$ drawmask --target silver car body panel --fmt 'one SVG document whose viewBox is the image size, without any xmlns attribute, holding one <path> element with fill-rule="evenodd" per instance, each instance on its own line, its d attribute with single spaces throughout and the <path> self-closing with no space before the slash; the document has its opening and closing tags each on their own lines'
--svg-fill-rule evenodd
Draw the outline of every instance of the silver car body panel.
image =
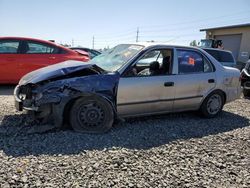
<svg viewBox="0 0 250 188">
<path fill-rule="evenodd" d="M 216 90 L 219 90 L 225 93 L 226 99 L 226 103 L 238 99 L 241 93 L 240 80 L 239 82 L 240 72 L 236 68 L 224 67 L 208 53 L 199 48 L 171 46 L 165 45 L 157 45 L 153 46 L 145 47 L 144 52 L 134 58 L 119 70 L 121 74 L 130 66 L 134 65 L 146 52 L 159 49 L 173 49 L 174 55 L 171 75 L 161 76 L 135 77 L 121 77 L 118 85 L 117 102 L 117 112 L 119 116 L 126 117 L 171 112 L 176 112 L 199 109 L 204 99 L 212 92 Z M 178 74 L 178 58 L 176 55 L 176 49 L 186 49 L 195 51 L 202 54 L 206 58 L 207 58 L 214 68 L 214 72 L 204 73 L 182 74 Z M 164 87 L 164 82 L 174 82 L 174 87 Z M 208 83 L 211 78 L 215 82 Z"/>
<path fill-rule="evenodd" d="M 173 87 L 167 87 L 169 88 L 164 87 L 164 82 L 173 82 L 175 76 L 153 76 L 151 77 L 136 77 L 120 78 L 118 87 L 117 102 L 117 108 L 118 114 L 123 116 L 136 115 L 147 113 L 155 113 L 161 111 L 169 112 L 173 111 L 173 106 L 175 91 Z"/>
</svg>

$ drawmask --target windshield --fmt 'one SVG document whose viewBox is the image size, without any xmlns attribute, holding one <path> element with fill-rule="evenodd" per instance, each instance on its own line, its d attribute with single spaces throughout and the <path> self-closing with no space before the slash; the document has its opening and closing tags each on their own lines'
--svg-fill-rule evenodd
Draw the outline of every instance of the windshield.
<svg viewBox="0 0 250 188">
<path fill-rule="evenodd" d="M 120 68 L 129 60 L 142 50 L 144 46 L 139 45 L 127 44 L 116 45 L 115 47 L 104 52 L 90 61 L 90 62 L 95 64 L 107 71 L 116 71 Z"/>
</svg>

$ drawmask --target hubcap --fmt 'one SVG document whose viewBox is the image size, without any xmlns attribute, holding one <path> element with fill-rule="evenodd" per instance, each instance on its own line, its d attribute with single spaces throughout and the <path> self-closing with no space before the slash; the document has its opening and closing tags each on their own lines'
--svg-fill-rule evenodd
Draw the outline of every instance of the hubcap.
<svg viewBox="0 0 250 188">
<path fill-rule="evenodd" d="M 90 127 L 88 128 L 100 126 L 103 123 L 104 119 L 104 112 L 102 108 L 97 104 L 93 102 L 94 103 L 84 104 L 82 105 L 79 110 L 78 115 L 78 121 L 80 122 L 81 126 L 86 127 Z"/>
<path fill-rule="evenodd" d="M 217 94 L 215 94 L 211 96 L 208 101 L 207 106 L 207 111 L 211 114 L 215 114 L 219 112 L 221 108 L 222 102 L 221 96 Z"/>
</svg>

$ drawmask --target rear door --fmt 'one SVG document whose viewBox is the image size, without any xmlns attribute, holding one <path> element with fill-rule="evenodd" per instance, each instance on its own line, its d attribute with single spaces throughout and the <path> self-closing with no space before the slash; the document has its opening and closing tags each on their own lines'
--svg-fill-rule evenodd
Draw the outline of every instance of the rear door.
<svg viewBox="0 0 250 188">
<path fill-rule="evenodd" d="M 18 53 L 20 45 L 20 41 L 19 40 L 9 39 L 5 39 L 0 41 L 0 83 L 16 83 L 18 80 L 20 72 L 19 67 L 19 55 Z"/>
<path fill-rule="evenodd" d="M 199 51 L 188 49 L 182 48 L 184 49 L 177 49 L 175 55 L 178 68 L 178 72 L 175 81 L 175 85 L 176 91 L 174 105 L 174 111 L 181 111 L 198 109 L 202 100 L 204 96 L 208 93 L 215 87 L 216 83 L 216 76 L 212 65 L 206 57 L 202 55 Z"/>
<path fill-rule="evenodd" d="M 20 60 L 19 64 L 20 70 L 20 77 L 34 70 L 63 61 L 63 54 L 61 54 L 60 50 L 58 47 L 54 46 L 48 44 L 35 41 L 28 41 L 24 40 L 23 42 L 22 40 L 22 48 L 20 56 Z"/>
</svg>

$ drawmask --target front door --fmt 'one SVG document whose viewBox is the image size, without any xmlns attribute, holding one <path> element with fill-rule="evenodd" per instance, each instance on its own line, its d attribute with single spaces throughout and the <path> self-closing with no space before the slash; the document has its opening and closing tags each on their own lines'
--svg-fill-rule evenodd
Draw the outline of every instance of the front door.
<svg viewBox="0 0 250 188">
<path fill-rule="evenodd" d="M 170 70 L 172 59 L 173 54 L 171 49 L 160 49 L 158 50 L 154 50 L 147 52 L 141 57 L 139 61 L 132 65 L 128 72 L 130 71 L 130 73 L 121 77 L 119 83 L 118 87 L 117 102 L 117 108 L 119 116 L 128 116 L 145 115 L 154 113 L 165 112 L 169 112 L 173 110 L 173 103 L 175 95 L 175 87 L 174 83 L 175 75 L 172 75 Z"/>
<path fill-rule="evenodd" d="M 175 88 L 173 84 L 173 76 L 154 76 L 150 77 L 138 77 L 124 78 L 120 78 L 118 89 L 117 100 L 117 106 L 118 114 L 122 116 L 126 116 L 141 115 L 151 113 L 156 113 L 162 111 L 167 112 L 172 111 L 175 91 Z"/>
</svg>

